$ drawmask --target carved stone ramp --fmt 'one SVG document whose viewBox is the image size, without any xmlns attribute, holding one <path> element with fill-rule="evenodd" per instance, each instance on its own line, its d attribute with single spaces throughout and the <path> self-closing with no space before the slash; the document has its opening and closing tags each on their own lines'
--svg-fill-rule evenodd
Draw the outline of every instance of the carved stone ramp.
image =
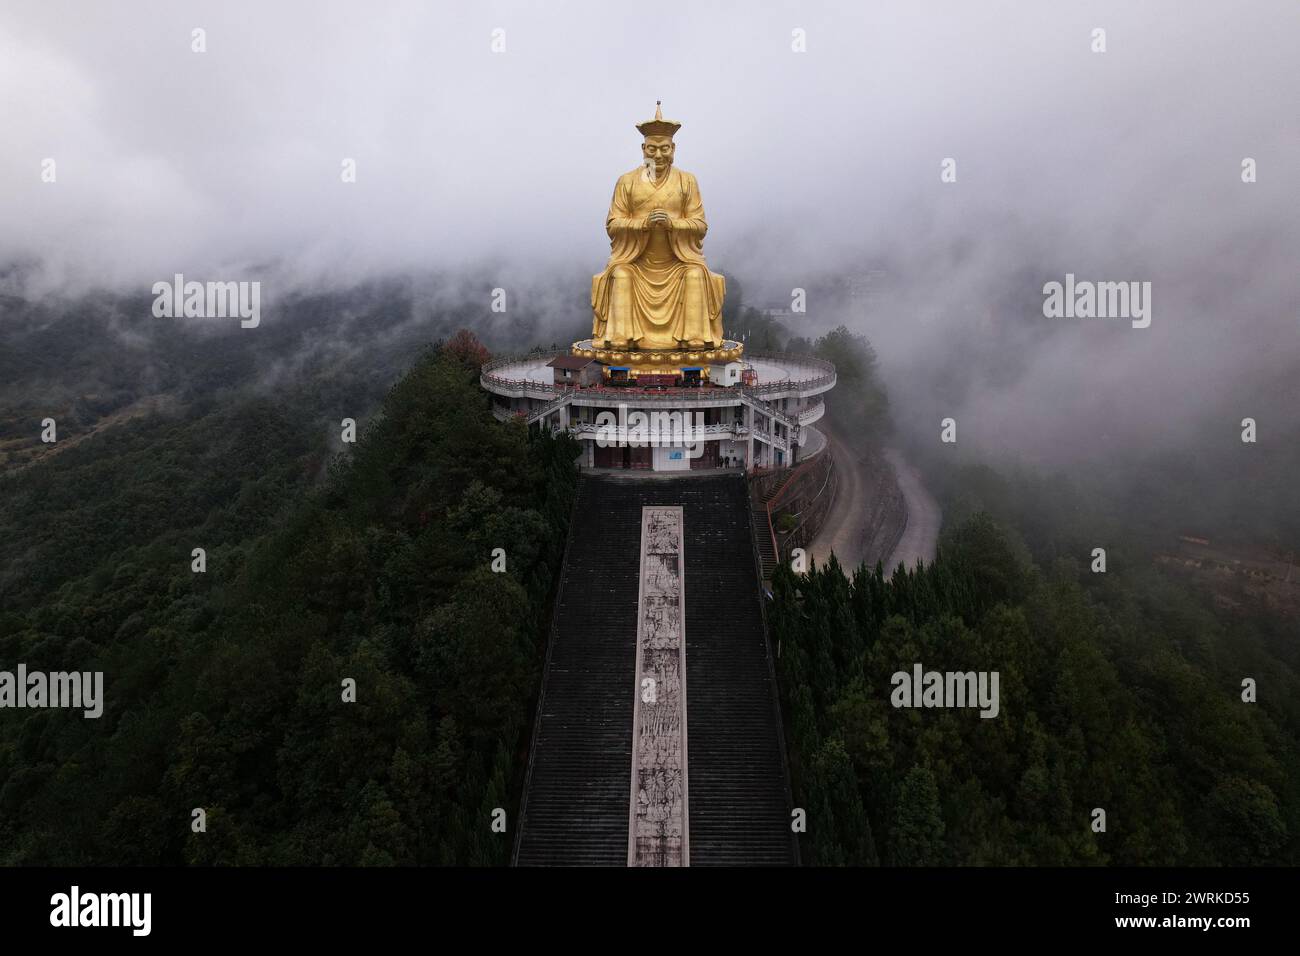
<svg viewBox="0 0 1300 956">
<path fill-rule="evenodd" d="M 686 687 L 685 682 L 685 611 L 682 507 L 658 506 L 642 508 L 638 636 L 634 693 L 633 742 L 628 857 L 628 866 L 685 866 L 689 864 Z"/>
</svg>

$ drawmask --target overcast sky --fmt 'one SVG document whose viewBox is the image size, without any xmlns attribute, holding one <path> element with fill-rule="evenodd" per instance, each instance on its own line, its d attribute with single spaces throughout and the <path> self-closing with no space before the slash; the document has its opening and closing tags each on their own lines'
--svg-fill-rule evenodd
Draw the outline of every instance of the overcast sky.
<svg viewBox="0 0 1300 956">
<path fill-rule="evenodd" d="M 1065 413 L 1108 415 L 1131 402 L 1139 431 L 1191 422 L 1204 402 L 1189 380 L 1220 397 L 1296 369 L 1300 331 L 1300 4 L 1293 0 L 1093 2 L 694 2 L 687 4 L 416 2 L 4 2 L 0 22 L 0 262 L 24 261 L 32 294 L 106 286 L 137 290 L 179 271 L 191 278 L 242 278 L 272 268 L 299 283 L 492 266 L 505 286 L 600 271 L 609 249 L 602 225 L 615 177 L 639 163 L 638 123 L 663 99 L 665 116 L 681 121 L 676 162 L 698 176 L 711 229 L 704 249 L 712 268 L 741 280 L 751 305 L 788 306 L 790 288 L 824 289 L 828 279 L 880 268 L 878 297 L 847 305 L 810 295 L 807 328 L 814 333 L 842 320 L 870 334 L 904 398 L 911 370 L 949 364 L 945 347 L 991 344 L 1013 357 L 970 380 L 913 394 L 903 413 L 930 418 L 952 403 L 981 425 L 986 443 L 1014 420 L 1023 447 L 1050 445 Z M 1081 278 L 1153 282 L 1152 328 L 1035 318 L 1043 282 L 1069 272 Z M 1258 161 L 1258 183 L 1241 182 L 1242 158 Z M 957 183 L 940 182 L 940 161 L 957 160 Z M 340 181 L 342 159 L 356 159 L 357 183 Z M 206 53 L 191 52 L 193 28 L 206 30 Z M 44 159 L 56 160 L 57 182 L 40 181 Z M 1096 27 L 1106 30 L 1106 53 L 1091 52 Z M 792 52 L 793 30 L 806 31 L 806 52 Z M 493 29 L 504 29 L 505 52 L 492 53 Z"/>
</svg>

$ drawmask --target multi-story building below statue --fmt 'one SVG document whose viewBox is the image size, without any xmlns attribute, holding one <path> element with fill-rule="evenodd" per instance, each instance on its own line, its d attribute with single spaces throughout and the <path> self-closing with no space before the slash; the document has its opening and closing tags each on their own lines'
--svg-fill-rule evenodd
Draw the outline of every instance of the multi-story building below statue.
<svg viewBox="0 0 1300 956">
<path fill-rule="evenodd" d="M 673 373 L 633 380 L 627 367 L 608 366 L 565 352 L 551 352 L 498 360 L 484 365 L 480 381 L 493 396 L 493 412 L 502 420 L 518 417 L 553 430 L 570 430 L 583 444 L 580 462 L 584 467 L 645 469 L 663 471 L 727 467 L 752 469 L 790 465 L 823 451 L 825 437 L 812 425 L 824 415 L 823 395 L 837 383 L 833 365 L 808 355 L 749 355 L 745 361 L 705 367 L 682 366 Z"/>
</svg>

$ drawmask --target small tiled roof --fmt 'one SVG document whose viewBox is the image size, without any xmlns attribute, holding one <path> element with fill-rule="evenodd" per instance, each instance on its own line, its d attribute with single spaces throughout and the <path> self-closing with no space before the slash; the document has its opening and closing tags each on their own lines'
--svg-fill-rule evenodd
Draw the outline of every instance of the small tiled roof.
<svg viewBox="0 0 1300 956">
<path fill-rule="evenodd" d="M 562 355 L 548 362 L 546 366 L 559 369 L 580 370 L 595 361 L 591 358 L 572 355 Z"/>
</svg>

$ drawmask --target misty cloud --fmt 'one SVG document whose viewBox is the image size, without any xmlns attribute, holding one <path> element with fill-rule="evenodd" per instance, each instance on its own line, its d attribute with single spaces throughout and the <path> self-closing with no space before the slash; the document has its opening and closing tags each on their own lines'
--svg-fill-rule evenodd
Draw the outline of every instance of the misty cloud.
<svg viewBox="0 0 1300 956">
<path fill-rule="evenodd" d="M 1236 5 L 1220 2 L 1021 3 L 721 3 L 693 5 L 667 29 L 646 6 L 601 4 L 9 3 L 0 14 L 0 176 L 0 263 L 13 262 L 27 295 L 74 295 L 95 288 L 137 293 L 178 271 L 198 279 L 263 279 L 269 301 L 291 289 L 352 285 L 387 275 L 465 274 L 465 285 L 439 295 L 484 295 L 493 284 L 515 289 L 541 340 L 585 322 L 585 282 L 609 254 L 602 223 L 615 177 L 639 163 L 637 123 L 662 99 L 666 115 L 682 121 L 676 161 L 699 177 L 711 229 L 704 249 L 713 268 L 737 280 L 748 305 L 787 306 L 792 287 L 809 289 L 809 312 L 789 331 L 812 336 L 844 322 L 876 343 L 902 430 L 922 439 L 950 414 L 962 421 L 962 442 L 1055 462 L 1096 453 L 1096 440 L 1122 447 L 1189 440 L 1209 414 L 1267 407 L 1275 428 L 1297 426 L 1300 313 L 1297 120 L 1299 6 L 1289 0 Z M 1070 273 L 1096 280 L 1152 282 L 1152 327 L 1042 316 L 1042 285 Z M 1258 161 L 1258 183 L 1240 181 L 1242 158 Z M 206 29 L 207 53 L 190 52 L 192 28 Z M 1107 53 L 1090 51 L 1092 28 L 1107 30 Z M 955 158 L 957 182 L 940 183 L 940 161 Z M 807 31 L 807 53 L 791 53 L 791 29 Z M 57 160 L 58 183 L 41 182 L 41 161 Z M 340 182 L 343 159 L 357 161 L 357 183 Z M 491 53 L 491 30 L 506 30 L 506 53 Z"/>
</svg>

